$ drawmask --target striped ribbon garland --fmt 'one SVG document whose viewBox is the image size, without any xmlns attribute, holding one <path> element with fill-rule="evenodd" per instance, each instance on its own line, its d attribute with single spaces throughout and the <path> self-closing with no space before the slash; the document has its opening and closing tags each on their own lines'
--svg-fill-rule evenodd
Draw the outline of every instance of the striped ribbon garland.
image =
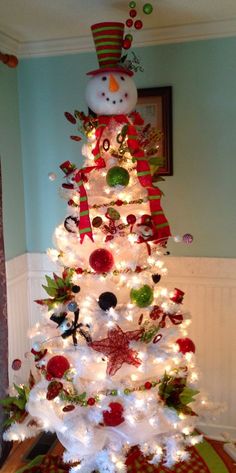
<svg viewBox="0 0 236 473">
<path fill-rule="evenodd" d="M 105 127 L 113 120 L 121 124 L 124 123 L 128 125 L 126 132 L 128 149 L 130 153 L 135 159 L 137 163 L 136 172 L 137 170 L 137 176 L 141 186 L 147 189 L 150 211 L 153 223 L 155 227 L 157 236 L 156 241 L 161 244 L 165 244 L 168 238 L 171 234 L 168 222 L 161 206 L 161 199 L 162 193 L 160 189 L 153 186 L 151 172 L 149 163 L 145 155 L 144 150 L 140 147 L 138 139 L 138 134 L 135 126 L 129 122 L 129 118 L 125 115 L 119 115 L 117 116 L 99 116 L 98 119 L 99 125 L 96 131 L 96 135 L 97 139 L 96 144 L 92 152 L 96 163 L 96 167 L 105 167 L 105 162 L 101 155 L 100 146 L 101 140 Z"/>
</svg>

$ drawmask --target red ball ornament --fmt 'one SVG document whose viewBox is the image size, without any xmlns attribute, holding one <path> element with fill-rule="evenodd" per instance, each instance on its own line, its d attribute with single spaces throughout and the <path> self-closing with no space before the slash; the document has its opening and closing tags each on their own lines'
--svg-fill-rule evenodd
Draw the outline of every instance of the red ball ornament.
<svg viewBox="0 0 236 473">
<path fill-rule="evenodd" d="M 131 41 L 128 39 L 124 39 L 123 42 L 123 48 L 127 50 L 128 49 L 131 47 Z"/>
<path fill-rule="evenodd" d="M 131 27 L 133 26 L 133 20 L 130 18 L 126 20 L 126 26 L 130 28 Z"/>
<path fill-rule="evenodd" d="M 109 411 L 105 411 L 103 412 L 103 416 L 104 424 L 107 426 L 117 426 L 124 422 L 123 411 L 123 407 L 120 403 L 116 402 L 111 402 L 109 405 L 110 410 Z"/>
<path fill-rule="evenodd" d="M 187 233 L 185 234 L 184 234 L 182 238 L 184 242 L 184 243 L 189 244 L 191 244 L 193 241 L 193 236 L 191 234 Z"/>
<path fill-rule="evenodd" d="M 145 389 L 149 390 L 150 389 L 152 388 L 152 383 L 148 381 L 144 384 Z"/>
<path fill-rule="evenodd" d="M 62 378 L 64 374 L 70 367 L 69 361 L 64 356 L 60 355 L 55 355 L 57 356 L 54 356 L 48 361 L 47 366 L 47 370 L 48 374 L 56 378 Z"/>
<path fill-rule="evenodd" d="M 131 214 L 129 214 L 126 218 L 128 224 L 132 225 L 136 222 L 136 218 L 135 215 Z"/>
<path fill-rule="evenodd" d="M 140 20 L 136 20 L 134 24 L 135 29 L 139 30 L 142 29 L 143 26 L 143 22 Z"/>
<path fill-rule="evenodd" d="M 100 249 L 94 250 L 91 254 L 89 259 L 89 263 L 92 269 L 97 273 L 103 273 L 107 272 L 111 270 L 114 264 L 114 261 L 112 253 L 105 249 L 101 248 Z"/>
<path fill-rule="evenodd" d="M 188 353 L 189 352 L 195 353 L 196 347 L 195 349 L 195 345 L 191 339 L 187 338 L 181 338 L 183 339 L 179 339 L 175 342 L 179 345 L 179 351 L 184 354 Z"/>
<path fill-rule="evenodd" d="M 122 206 L 123 205 L 123 201 L 119 199 L 114 203 L 118 206 Z"/>
<path fill-rule="evenodd" d="M 94 405 L 96 401 L 94 397 L 93 399 L 92 397 L 87 400 L 87 405 L 92 406 Z"/>
<path fill-rule="evenodd" d="M 130 17 L 132 18 L 136 17 L 137 13 L 136 9 L 131 9 L 129 13 Z"/>
</svg>

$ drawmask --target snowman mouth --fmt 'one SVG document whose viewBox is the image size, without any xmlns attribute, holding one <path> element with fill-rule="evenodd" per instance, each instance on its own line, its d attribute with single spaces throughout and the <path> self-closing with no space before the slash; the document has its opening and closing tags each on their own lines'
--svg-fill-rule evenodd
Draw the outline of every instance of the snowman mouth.
<svg viewBox="0 0 236 473">
<path fill-rule="evenodd" d="M 114 99 L 108 96 L 103 92 L 102 95 L 106 101 L 111 103 L 115 105 L 116 104 L 122 103 L 125 100 L 123 99 L 127 99 L 128 95 L 126 92 L 123 97 L 122 99 L 122 97 L 117 99 Z"/>
</svg>

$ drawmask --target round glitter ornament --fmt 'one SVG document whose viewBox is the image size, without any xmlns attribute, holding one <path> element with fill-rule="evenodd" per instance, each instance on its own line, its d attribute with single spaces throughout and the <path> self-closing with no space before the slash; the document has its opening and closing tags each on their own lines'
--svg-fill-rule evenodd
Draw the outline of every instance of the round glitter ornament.
<svg viewBox="0 0 236 473">
<path fill-rule="evenodd" d="M 153 9 L 153 7 L 151 3 L 146 3 L 145 5 L 144 3 L 143 10 L 144 14 L 147 14 L 148 15 L 152 13 Z"/>
<path fill-rule="evenodd" d="M 133 35 L 128 33 L 128 34 L 125 35 L 125 39 L 130 40 L 132 43 L 133 39 Z"/>
<path fill-rule="evenodd" d="M 95 272 L 99 274 L 107 272 L 111 270 L 114 264 L 114 261 L 112 253 L 106 249 L 100 248 L 101 249 L 94 250 L 91 254 L 89 259 L 89 263 L 91 267 Z"/>
<path fill-rule="evenodd" d="M 131 9 L 136 7 L 136 2 L 134 1 L 130 1 L 129 4 L 129 6 Z"/>
<path fill-rule="evenodd" d="M 47 366 L 47 372 L 52 376 L 58 378 L 62 378 L 64 374 L 70 367 L 69 361 L 64 356 L 60 355 L 55 355 L 57 356 L 54 356 L 48 361 Z"/>
<path fill-rule="evenodd" d="M 184 243 L 189 244 L 191 244 L 193 241 L 193 236 L 191 234 L 187 233 L 185 234 L 184 234 L 182 238 Z"/>
<path fill-rule="evenodd" d="M 48 177 L 50 181 L 55 181 L 57 177 L 57 176 L 54 172 L 50 172 L 49 174 L 48 172 Z"/>
<path fill-rule="evenodd" d="M 130 28 L 133 26 L 133 20 L 130 18 L 126 20 L 126 25 L 129 29 Z"/>
<path fill-rule="evenodd" d="M 98 228 L 102 225 L 103 221 L 101 217 L 99 216 L 95 217 L 94 217 L 92 221 L 92 226 L 96 228 Z"/>
<path fill-rule="evenodd" d="M 73 301 L 71 302 L 67 305 L 67 309 L 71 312 L 75 312 L 77 310 L 78 306 L 76 302 Z"/>
<path fill-rule="evenodd" d="M 75 293 L 79 293 L 80 291 L 80 286 L 76 285 L 75 284 L 72 288 L 72 292 Z"/>
<path fill-rule="evenodd" d="M 137 13 L 138 12 L 134 9 L 131 9 L 129 13 L 130 17 L 132 18 L 136 17 Z"/>
<path fill-rule="evenodd" d="M 100 295 L 98 300 L 98 304 L 101 309 L 105 311 L 108 310 L 113 307 L 113 308 L 116 307 L 117 303 L 117 299 L 115 295 L 111 292 L 105 292 Z"/>
<path fill-rule="evenodd" d="M 130 225 L 134 225 L 136 221 L 136 216 L 132 214 L 129 214 L 126 218 L 128 224 Z"/>
<path fill-rule="evenodd" d="M 153 289 L 148 285 L 143 285 L 141 288 L 137 289 L 131 289 L 130 294 L 131 299 L 132 303 L 136 304 L 138 307 L 143 308 L 148 306 L 152 304 L 153 298 Z"/>
<path fill-rule="evenodd" d="M 143 25 L 142 21 L 140 20 L 136 20 L 134 24 L 135 29 L 139 30 L 142 29 Z"/>
<path fill-rule="evenodd" d="M 148 381 L 146 382 L 145 382 L 144 386 L 146 390 L 148 390 L 152 388 L 152 383 Z"/>
<path fill-rule="evenodd" d="M 20 359 L 14 359 L 12 363 L 12 368 L 15 372 L 16 371 L 20 370 L 22 363 Z"/>
<path fill-rule="evenodd" d="M 123 45 L 122 45 L 125 50 L 126 48 L 126 50 L 130 48 L 132 43 L 131 42 L 129 39 L 124 39 L 123 41 Z"/>
<path fill-rule="evenodd" d="M 108 171 L 106 177 L 107 184 L 111 187 L 122 186 L 126 187 L 128 185 L 130 177 L 128 172 L 126 169 L 119 166 L 112 166 Z"/>
<path fill-rule="evenodd" d="M 96 403 L 96 402 L 95 398 L 92 397 L 87 400 L 87 405 L 92 406 Z"/>
</svg>

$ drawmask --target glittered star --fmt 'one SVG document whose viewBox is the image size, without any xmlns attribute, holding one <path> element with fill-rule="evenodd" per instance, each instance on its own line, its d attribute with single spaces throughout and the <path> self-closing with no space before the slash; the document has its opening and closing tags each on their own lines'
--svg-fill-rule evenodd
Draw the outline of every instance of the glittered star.
<svg viewBox="0 0 236 473">
<path fill-rule="evenodd" d="M 129 347 L 130 341 L 134 340 L 138 341 L 141 337 L 142 331 L 141 329 L 134 331 L 123 332 L 121 328 L 117 324 L 116 328 L 109 330 L 107 338 L 98 341 L 94 341 L 88 345 L 95 350 L 104 354 L 108 358 L 107 371 L 107 375 L 113 376 L 121 367 L 123 363 L 131 364 L 137 367 L 141 364 L 141 360 L 138 357 L 138 353 L 134 350 Z"/>
</svg>

